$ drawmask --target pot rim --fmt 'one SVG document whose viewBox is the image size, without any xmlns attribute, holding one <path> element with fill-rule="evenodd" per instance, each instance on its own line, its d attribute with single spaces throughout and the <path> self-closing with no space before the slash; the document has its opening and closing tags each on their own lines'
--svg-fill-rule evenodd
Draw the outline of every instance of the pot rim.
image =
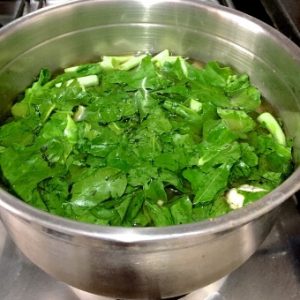
<svg viewBox="0 0 300 300">
<path fill-rule="evenodd" d="M 274 209 L 300 189 L 300 167 L 298 167 L 291 176 L 275 189 L 260 200 L 244 207 L 214 219 L 187 224 L 162 227 L 132 228 L 128 228 L 117 226 L 105 226 L 78 222 L 44 212 L 31 206 L 0 188 L 0 216 L 2 215 L 1 208 L 17 216 L 23 220 L 38 226 L 42 226 L 61 233 L 74 236 L 82 236 L 125 244 L 139 243 L 163 240 L 168 240 L 175 239 L 182 236 L 203 236 L 228 231 L 241 226 L 258 218 Z M 300 64 L 300 50 L 295 44 L 282 34 L 270 26 L 248 15 L 230 8 L 220 6 L 196 1 L 197 0 L 168 0 L 162 1 L 154 0 L 147 6 L 162 2 L 193 6 L 198 9 L 205 9 L 212 12 L 225 14 L 227 18 L 239 20 L 244 20 L 253 26 L 257 26 L 262 30 L 269 33 L 274 40 L 279 44 Z M 27 15 L 9 24 L 0 30 L 2 38 L 14 31 L 29 19 L 32 19 L 48 12 L 55 11 L 63 7 L 68 7 L 72 5 L 82 5 L 87 2 L 102 3 L 108 2 L 117 4 L 118 0 L 76 0 L 70 2 L 48 7 Z M 142 0 L 126 0 L 126 2 L 137 2 L 142 4 Z"/>
</svg>

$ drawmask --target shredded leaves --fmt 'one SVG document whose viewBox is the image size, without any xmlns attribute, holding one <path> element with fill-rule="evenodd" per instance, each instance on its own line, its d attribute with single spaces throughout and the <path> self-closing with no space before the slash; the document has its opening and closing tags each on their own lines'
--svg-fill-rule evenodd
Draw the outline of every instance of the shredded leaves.
<svg viewBox="0 0 300 300">
<path fill-rule="evenodd" d="M 0 163 L 3 181 L 10 191 L 30 205 L 54 214 L 83 222 L 106 225 L 123 226 L 164 226 L 187 223 L 213 218 L 259 199 L 280 184 L 292 172 L 291 142 L 287 140 L 278 121 L 269 113 L 258 114 L 261 103 L 261 93 L 251 84 L 247 75 L 237 73 L 232 69 L 213 61 L 200 68 L 182 57 L 170 55 L 166 50 L 154 56 L 149 55 L 113 57 L 105 56 L 100 63 L 93 63 L 67 68 L 64 73 L 53 78 L 48 70 L 42 70 L 36 82 L 24 92 L 23 99 L 12 106 L 11 117 L 0 128 Z M 227 198 L 229 194 L 239 196 L 239 203 Z"/>
</svg>

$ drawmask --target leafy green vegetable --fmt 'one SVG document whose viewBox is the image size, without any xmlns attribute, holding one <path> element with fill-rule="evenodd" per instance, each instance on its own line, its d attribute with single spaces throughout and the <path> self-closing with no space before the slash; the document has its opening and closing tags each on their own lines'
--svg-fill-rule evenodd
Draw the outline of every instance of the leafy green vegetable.
<svg viewBox="0 0 300 300">
<path fill-rule="evenodd" d="M 278 185 L 292 172 L 292 161 L 291 146 L 274 116 L 267 112 L 258 115 L 261 102 L 260 92 L 251 84 L 247 75 L 237 73 L 231 68 L 212 61 L 201 68 L 180 56 L 172 56 L 167 49 L 154 56 L 146 54 L 135 56 L 104 56 L 101 61 L 66 68 L 63 73 L 53 78 L 48 70 L 42 69 L 35 83 L 26 90 L 21 100 L 13 105 L 10 118 L 0 127 L 0 164 L 3 181 L 12 192 L 31 205 L 54 214 L 83 222 L 105 225 L 140 226 L 163 226 L 187 223 L 213 218 L 259 199 Z M 235 195 L 239 200 L 229 198 Z"/>
<path fill-rule="evenodd" d="M 170 209 L 174 223 L 175 224 L 179 224 L 190 223 L 192 220 L 192 210 L 193 205 L 188 196 L 183 196 L 179 198 L 171 205 Z"/>
<path fill-rule="evenodd" d="M 221 191 L 226 188 L 231 165 L 224 164 L 219 167 L 215 168 L 211 168 L 207 173 L 203 172 L 200 168 L 188 169 L 183 172 L 183 176 L 191 183 L 194 194 L 195 192 L 195 197 L 193 201 L 194 204 L 212 202 L 216 196 Z"/>
<path fill-rule="evenodd" d="M 225 123 L 228 128 L 232 131 L 241 134 L 246 133 L 253 130 L 255 127 L 255 122 L 251 119 L 253 118 L 249 117 L 245 111 L 240 111 L 228 109 L 223 109 L 219 108 L 218 107 L 217 112 L 220 117 Z"/>
<path fill-rule="evenodd" d="M 123 195 L 126 188 L 127 182 L 126 176 L 119 171 L 121 170 L 109 167 L 98 169 L 91 174 L 86 176 L 73 184 L 72 189 L 72 196 L 71 201 L 72 205 L 82 206 L 87 207 L 92 207 L 98 204 L 107 199 L 120 197 Z"/>
<path fill-rule="evenodd" d="M 172 225 L 173 223 L 173 219 L 169 208 L 164 206 L 159 206 L 161 205 L 151 203 L 147 201 L 145 202 L 145 206 L 152 221 L 155 226 L 163 226 Z"/>
<path fill-rule="evenodd" d="M 261 123 L 265 125 L 266 127 L 270 132 L 279 144 L 286 146 L 286 139 L 282 129 L 276 120 L 270 113 L 266 112 L 264 112 L 259 116 L 257 120 Z"/>
</svg>

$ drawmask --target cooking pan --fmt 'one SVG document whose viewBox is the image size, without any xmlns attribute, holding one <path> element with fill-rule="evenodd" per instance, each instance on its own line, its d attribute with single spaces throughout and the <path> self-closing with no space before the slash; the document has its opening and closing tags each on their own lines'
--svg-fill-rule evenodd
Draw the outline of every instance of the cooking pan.
<svg viewBox="0 0 300 300">
<path fill-rule="evenodd" d="M 280 205 L 300 188 L 300 172 L 298 168 L 300 149 L 300 49 L 289 40 L 274 29 L 244 14 L 219 6 L 204 4 L 198 1 L 176 0 L 157 1 L 111 0 L 83 0 L 41 10 L 12 23 L 1 30 L 0 39 L 0 89 L 1 93 L 0 116 L 3 120 L 7 115 L 15 97 L 31 83 L 43 66 L 54 72 L 75 64 L 99 60 L 100 55 L 114 55 L 150 51 L 154 53 L 168 48 L 174 53 L 203 61 L 216 60 L 233 67 L 238 71 L 248 73 L 254 85 L 260 89 L 263 95 L 273 106 L 284 122 L 287 135 L 294 140 L 294 158 L 296 167 L 294 173 L 280 186 L 261 200 L 246 207 L 215 219 L 191 224 L 158 228 L 131 228 L 109 227 L 79 223 L 48 214 L 27 205 L 3 189 L 0 190 L 0 214 L 5 227 L 20 250 L 33 262 L 52 276 L 73 286 L 90 292 L 116 298 L 155 299 L 177 296 L 187 293 L 220 279 L 237 268 L 251 256 L 269 233 L 276 219 Z"/>
</svg>

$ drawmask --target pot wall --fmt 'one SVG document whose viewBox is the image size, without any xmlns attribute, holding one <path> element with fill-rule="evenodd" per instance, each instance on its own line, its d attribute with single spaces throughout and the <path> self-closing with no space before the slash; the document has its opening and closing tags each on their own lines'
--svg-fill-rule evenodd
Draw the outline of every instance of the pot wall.
<svg viewBox="0 0 300 300">
<path fill-rule="evenodd" d="M 277 214 L 276 210 L 250 223 L 226 232 L 212 235 L 186 236 L 174 242 L 162 241 L 155 243 L 128 243 L 123 244 L 116 242 L 108 244 L 98 239 L 94 240 L 81 236 L 67 235 L 24 220 L 8 212 L 2 212 L 1 217 L 10 235 L 18 247 L 28 258 L 42 269 L 54 277 L 73 286 L 86 291 L 115 298 L 136 299 L 158 299 L 183 295 L 213 282 L 223 277 L 238 267 L 252 255 L 268 234 L 273 224 Z M 161 243 L 170 243 L 163 245 L 169 249 L 161 249 Z"/>
</svg>

